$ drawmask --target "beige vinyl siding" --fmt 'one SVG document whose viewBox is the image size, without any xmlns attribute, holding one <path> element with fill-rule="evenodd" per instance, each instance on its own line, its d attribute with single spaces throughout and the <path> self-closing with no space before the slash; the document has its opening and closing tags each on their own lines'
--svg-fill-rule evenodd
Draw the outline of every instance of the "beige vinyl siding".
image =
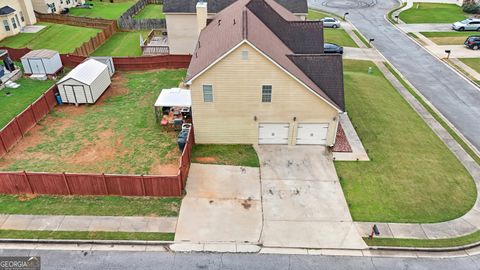
<svg viewBox="0 0 480 270">
<path fill-rule="evenodd" d="M 0 40 L 4 39 L 4 38 L 18 34 L 24 26 L 34 24 L 36 23 L 36 19 L 34 13 L 30 0 L 0 0 L 0 7 L 9 6 L 16 11 L 10 14 L 0 16 Z M 10 27 L 10 31 L 6 31 L 4 25 L 4 20 L 8 20 L 7 21 Z M 14 19 L 17 26 L 17 28 L 13 28 L 12 18 Z M 22 12 L 24 19 L 22 23 L 20 12 Z"/>
<path fill-rule="evenodd" d="M 289 144 L 295 144 L 297 123 L 325 123 L 329 124 L 327 139 L 327 145 L 333 144 L 337 126 L 338 116 L 338 111 L 274 64 L 248 44 L 243 44 L 231 53 L 193 81 L 191 87 L 193 120 L 195 128 L 196 143 L 229 143 L 254 144 L 258 143 L 258 123 L 290 123 Z M 272 85 L 272 103 L 261 103 L 262 91 L 262 85 Z M 213 102 L 209 103 L 203 102 L 203 96 L 202 85 L 213 85 Z M 248 60 L 242 60 L 242 51 L 248 51 Z M 253 120 L 256 115 L 257 121 Z"/>
<path fill-rule="evenodd" d="M 167 13 L 165 15 L 167 27 L 168 39 L 169 50 L 171 54 L 193 54 L 198 37 L 198 31 L 196 13 L 188 14 L 171 14 Z"/>
</svg>

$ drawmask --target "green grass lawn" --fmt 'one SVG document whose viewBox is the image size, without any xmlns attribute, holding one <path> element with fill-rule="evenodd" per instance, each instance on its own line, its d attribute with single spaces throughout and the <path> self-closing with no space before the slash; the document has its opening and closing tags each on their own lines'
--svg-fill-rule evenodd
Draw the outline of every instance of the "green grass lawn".
<svg viewBox="0 0 480 270">
<path fill-rule="evenodd" d="M 455 4 L 424 3 L 414 3 L 413 7 L 400 13 L 399 17 L 403 22 L 412 24 L 417 23 L 452 23 L 458 21 L 464 20 L 467 16 L 460 7 Z"/>
<path fill-rule="evenodd" d="M 406 247 L 414 247 L 433 248 L 452 247 L 456 247 L 478 242 L 480 241 L 480 231 L 473 232 L 474 233 L 459 237 L 454 238 L 438 239 L 405 239 L 383 238 L 373 238 L 375 239 L 363 238 L 367 245 L 372 246 L 383 246 Z"/>
<path fill-rule="evenodd" d="M 147 233 L 143 232 L 118 232 L 96 231 L 41 231 L 19 230 L 0 230 L 0 238 L 7 239 L 64 239 L 69 240 L 73 239 L 78 240 L 133 240 L 156 241 L 174 241 L 174 233 L 165 233 L 151 232 Z"/>
<path fill-rule="evenodd" d="M 181 198 L 134 197 L 104 196 L 58 196 L 42 195 L 31 197 L 20 195 L 0 195 L 1 214 L 47 215 L 79 215 L 102 216 L 178 216 L 181 203 Z"/>
<path fill-rule="evenodd" d="M 240 166 L 255 167 L 259 167 L 259 160 L 255 150 L 251 145 L 227 145 L 205 144 L 198 144 L 194 145 L 192 153 L 192 162 L 207 164 L 233 165 Z"/>
<path fill-rule="evenodd" d="M 308 10 L 307 19 L 310 20 L 319 20 L 325 17 L 335 17 L 340 20 L 343 21 L 343 19 L 331 13 L 314 9 L 310 9 Z"/>
<path fill-rule="evenodd" d="M 366 39 L 360 32 L 356 30 L 352 30 L 355 35 L 362 41 L 367 48 L 372 48 L 371 44 L 369 44 L 369 43 Z"/>
<path fill-rule="evenodd" d="M 161 19 L 165 18 L 163 11 L 163 5 L 155 4 L 149 4 L 144 7 L 144 9 L 143 9 L 134 16 L 135 19 Z"/>
<path fill-rule="evenodd" d="M 70 53 L 101 31 L 100 29 L 71 26 L 59 24 L 39 23 L 39 25 L 44 25 L 48 26 L 37 33 L 20 33 L 14 36 L 12 36 L 0 41 L 0 46 L 4 46 L 14 48 L 24 48 L 26 47 L 32 49 L 49 49 L 57 51 L 61 53 Z"/>
<path fill-rule="evenodd" d="M 15 82 L 21 85 L 20 87 L 15 89 L 9 88 L 5 88 L 2 90 L 0 90 L 0 106 L 1 110 L 0 117 L 0 130 L 17 115 L 20 113 L 43 94 L 47 89 L 55 83 L 51 80 L 43 81 L 33 80 L 25 78 L 21 78 Z M 11 92 L 9 96 L 6 95 L 7 92 Z"/>
<path fill-rule="evenodd" d="M 345 47 L 358 47 L 356 43 L 354 41 L 348 34 L 345 30 L 341 29 L 324 28 L 324 36 L 325 42 L 332 43 Z"/>
<path fill-rule="evenodd" d="M 437 222 L 454 219 L 466 213 L 474 204 L 476 197 L 476 189 L 472 179 L 465 169 L 443 143 L 391 85 L 372 62 L 345 60 L 344 64 L 345 74 L 345 95 L 347 111 L 371 159 L 369 162 L 334 162 L 353 218 L 357 221 L 400 222 Z M 373 74 L 368 74 L 368 67 L 373 67 Z"/>
<path fill-rule="evenodd" d="M 175 87 L 185 75 L 185 70 L 161 70 L 163 71 L 146 72 L 118 73 L 114 76 L 112 85 L 104 94 L 103 98 L 94 105 L 82 105 L 78 107 L 67 105 L 58 107 L 39 123 L 39 127 L 28 136 L 35 138 L 21 141 L 22 147 L 16 147 L 0 161 L 0 169 L 8 171 L 16 171 L 20 170 L 47 172 L 109 173 L 130 174 L 176 174 L 178 170 L 178 159 L 180 155 L 177 144 L 177 133 L 165 131 L 156 121 L 153 111 L 153 105 L 159 94 L 161 89 Z"/>
<path fill-rule="evenodd" d="M 480 73 L 480 58 L 460 58 L 459 60 L 470 67 L 476 71 Z"/>
<path fill-rule="evenodd" d="M 468 36 L 472 35 L 472 33 L 464 32 L 421 32 L 421 34 L 428 38 L 438 45 L 463 45 Z"/>
<path fill-rule="evenodd" d="M 115 3 L 111 3 L 107 0 L 103 1 L 95 0 L 89 0 L 85 3 L 92 3 L 94 7 L 90 9 L 80 8 L 70 8 L 69 15 L 74 16 L 81 16 L 93 18 L 100 18 L 114 20 L 118 19 L 125 11 L 133 5 L 137 1 L 131 1 Z"/>
<path fill-rule="evenodd" d="M 140 34 L 142 34 L 143 38 L 147 38 L 149 31 L 137 31 L 133 32 L 118 32 L 114 34 L 100 47 L 91 54 L 94 56 L 141 56 L 142 54 L 140 46 Z"/>
</svg>

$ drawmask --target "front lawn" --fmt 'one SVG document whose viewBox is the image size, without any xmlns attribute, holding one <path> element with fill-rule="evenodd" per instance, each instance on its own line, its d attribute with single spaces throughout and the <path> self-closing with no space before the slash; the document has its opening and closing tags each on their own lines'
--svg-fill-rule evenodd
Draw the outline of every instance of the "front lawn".
<svg viewBox="0 0 480 270">
<path fill-rule="evenodd" d="M 343 21 L 343 19 L 333 14 L 327 12 L 314 9 L 310 9 L 308 10 L 307 19 L 310 20 L 319 20 L 326 17 L 335 17 L 338 19 Z"/>
<path fill-rule="evenodd" d="M 110 216 L 178 216 L 181 202 L 181 198 L 134 197 L 104 196 L 70 196 L 34 195 L 0 195 L 0 206 L 1 204 L 0 214 L 44 215 L 67 215 Z"/>
<path fill-rule="evenodd" d="M 345 47 L 358 47 L 356 43 L 354 41 L 348 34 L 345 30 L 341 29 L 324 28 L 324 36 L 325 42 L 332 43 Z"/>
<path fill-rule="evenodd" d="M 114 77 L 111 85 L 94 105 L 66 105 L 58 106 L 34 128 L 11 151 L 0 160 L 0 170 L 13 171 L 56 172 L 91 173 L 141 174 L 175 175 L 178 171 L 178 160 L 181 154 L 177 145 L 177 132 L 164 130 L 156 121 L 152 106 L 162 89 L 175 87 L 185 75 L 185 70 L 164 70 L 149 72 L 118 72 Z"/>
<path fill-rule="evenodd" d="M 148 35 L 149 31 L 136 31 L 132 32 L 118 32 L 114 34 L 100 47 L 91 54 L 94 56 L 141 56 L 142 52 L 140 46 L 140 35 L 142 35 L 145 39 Z"/>
<path fill-rule="evenodd" d="M 3 46 L 13 48 L 24 48 L 26 47 L 32 49 L 49 49 L 57 51 L 60 53 L 70 53 L 101 31 L 100 29 L 81 27 L 60 24 L 40 23 L 38 25 L 46 25 L 47 27 L 36 33 L 20 33 L 14 36 L 12 36 L 0 41 L 0 47 Z"/>
<path fill-rule="evenodd" d="M 163 5 L 155 4 L 148 4 L 139 12 L 134 16 L 134 19 L 160 19 L 165 18 L 163 11 Z"/>
<path fill-rule="evenodd" d="M 21 85 L 21 87 L 15 89 L 9 88 L 5 88 L 2 90 L 0 90 L 0 106 L 1 110 L 0 117 L 0 130 L 17 115 L 25 109 L 32 103 L 37 99 L 47 90 L 55 83 L 50 80 L 45 81 L 33 80 L 26 78 L 21 78 L 15 82 Z M 11 94 L 7 96 L 7 92 Z"/>
<path fill-rule="evenodd" d="M 458 21 L 464 20 L 467 16 L 460 7 L 455 4 L 426 3 L 413 3 L 413 7 L 400 13 L 399 17 L 403 22 L 412 24 L 417 23 L 452 23 Z"/>
<path fill-rule="evenodd" d="M 464 32 L 421 32 L 421 34 L 428 38 L 432 41 L 438 45 L 463 45 L 468 36 L 472 35 L 472 33 Z"/>
<path fill-rule="evenodd" d="M 211 164 L 230 165 L 252 167 L 259 167 L 259 160 L 256 152 L 254 148 L 250 145 L 229 145 L 207 144 L 197 144 L 193 146 L 192 155 L 192 162 L 200 163 L 205 164 Z"/>
<path fill-rule="evenodd" d="M 461 216 L 471 209 L 476 199 L 476 188 L 472 179 L 466 170 L 444 144 L 391 85 L 373 62 L 365 61 L 344 60 L 346 109 L 372 161 L 365 162 L 334 162 L 353 218 L 357 221 L 392 222 L 437 222 L 454 219 Z M 368 74 L 369 66 L 373 68 L 373 74 Z"/>
<path fill-rule="evenodd" d="M 85 240 L 132 240 L 155 241 L 174 241 L 174 233 L 146 232 L 118 232 L 96 231 L 43 231 L 21 230 L 0 230 L 0 238 L 7 239 L 44 239 Z"/>
<path fill-rule="evenodd" d="M 480 58 L 460 58 L 459 60 L 473 69 L 479 73 L 480 73 Z"/>
<path fill-rule="evenodd" d="M 91 9 L 81 8 L 70 8 L 69 15 L 74 16 L 81 16 L 93 18 L 101 18 L 105 19 L 116 20 L 128 9 L 137 1 L 130 1 L 114 3 L 111 3 L 107 0 L 102 1 L 100 0 L 89 0 L 85 2 L 93 4 L 93 6 Z"/>
</svg>

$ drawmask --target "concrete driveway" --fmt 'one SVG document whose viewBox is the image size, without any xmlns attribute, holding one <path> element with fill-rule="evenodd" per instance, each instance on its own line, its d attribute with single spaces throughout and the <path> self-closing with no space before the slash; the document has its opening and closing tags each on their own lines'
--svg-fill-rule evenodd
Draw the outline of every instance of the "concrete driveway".
<svg viewBox="0 0 480 270">
<path fill-rule="evenodd" d="M 175 242 L 206 243 L 224 242 L 259 243 L 262 225 L 262 217 L 259 169 L 255 168 L 232 166 L 206 165 L 192 163 L 186 187 L 186 195 L 183 200 L 177 224 Z"/>
<path fill-rule="evenodd" d="M 397 27 L 401 29 L 402 31 L 407 32 L 448 32 L 455 31 L 451 29 L 451 24 L 425 24 L 421 23 L 423 24 L 397 24 Z"/>
<path fill-rule="evenodd" d="M 262 201 L 264 216 L 264 226 L 262 234 L 262 241 L 264 246 L 273 247 L 335 248 L 359 249 L 366 247 L 353 223 L 334 167 L 331 155 L 327 153 L 325 147 L 299 146 L 258 146 L 257 151 L 261 164 Z"/>
</svg>

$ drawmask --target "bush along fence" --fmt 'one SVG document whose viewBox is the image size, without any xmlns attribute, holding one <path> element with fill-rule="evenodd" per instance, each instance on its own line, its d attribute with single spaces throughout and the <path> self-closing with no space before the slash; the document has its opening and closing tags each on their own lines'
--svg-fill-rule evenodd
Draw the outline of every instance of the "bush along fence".
<svg viewBox="0 0 480 270">
<path fill-rule="evenodd" d="M 117 22 L 114 20 L 110 20 L 95 18 L 97 19 L 82 17 L 77 17 L 65 15 L 51 14 L 46 14 L 36 13 L 37 19 L 42 22 L 47 22 L 77 26 L 95 28 L 103 30 L 83 44 L 75 50 L 72 54 L 82 56 L 87 56 L 93 52 L 102 45 L 115 33 L 118 32 Z"/>
<path fill-rule="evenodd" d="M 179 161 L 179 170 L 177 175 L 131 175 L 97 174 L 61 173 L 45 173 L 21 172 L 0 172 L 0 193 L 7 194 L 38 194 L 61 195 L 106 195 L 129 196 L 157 196 L 161 197 L 172 196 L 182 196 L 186 183 L 190 166 L 190 160 L 192 147 L 194 143 L 193 127 L 189 134 L 186 144 Z"/>
<path fill-rule="evenodd" d="M 4 156 L 9 150 L 13 148 L 15 144 L 23 138 L 27 132 L 33 128 L 37 123 L 51 111 L 56 104 L 55 92 L 57 92 L 57 87 L 55 84 L 45 92 L 45 93 L 29 106 L 21 113 L 11 120 L 4 128 L 0 130 L 0 157 Z"/>
<path fill-rule="evenodd" d="M 122 14 L 122 15 L 118 20 L 118 27 L 124 30 L 141 30 L 162 29 L 166 29 L 166 19 L 135 19 L 134 16 L 143 9 L 144 9 L 146 5 L 151 4 L 163 4 L 163 0 L 139 0 L 139 1 Z"/>
<path fill-rule="evenodd" d="M 191 55 L 160 55 L 156 56 L 128 57 L 113 57 L 113 60 L 116 70 L 125 71 L 142 71 L 156 69 L 173 69 L 188 68 L 191 59 Z M 83 62 L 88 57 L 69 54 L 61 54 L 61 59 L 64 66 L 72 68 Z M 9 56 L 14 60 L 20 60 L 20 58 L 31 50 L 27 48 L 14 49 L 6 47 L 0 47 L 0 49 L 4 49 L 8 51 Z"/>
</svg>

